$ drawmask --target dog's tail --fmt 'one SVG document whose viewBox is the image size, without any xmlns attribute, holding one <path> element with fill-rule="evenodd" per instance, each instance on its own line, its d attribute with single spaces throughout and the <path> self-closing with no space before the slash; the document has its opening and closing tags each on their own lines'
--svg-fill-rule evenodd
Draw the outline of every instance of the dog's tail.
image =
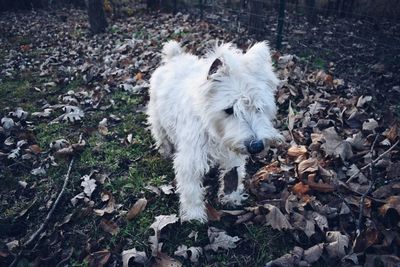
<svg viewBox="0 0 400 267">
<path fill-rule="evenodd" d="M 183 51 L 178 42 L 172 40 L 164 44 L 162 51 L 163 57 L 163 61 L 168 60 L 174 57 L 183 53 Z"/>
</svg>

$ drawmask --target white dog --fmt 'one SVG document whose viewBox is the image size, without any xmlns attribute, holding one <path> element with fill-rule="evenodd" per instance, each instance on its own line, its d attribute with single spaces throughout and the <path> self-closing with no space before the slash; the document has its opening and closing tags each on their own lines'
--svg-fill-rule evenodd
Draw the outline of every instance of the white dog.
<svg viewBox="0 0 400 267">
<path fill-rule="evenodd" d="M 243 193 L 246 161 L 250 154 L 257 154 L 269 148 L 269 141 L 282 138 L 273 125 L 276 112 L 274 93 L 280 81 L 273 72 L 269 48 L 265 42 L 257 43 L 245 53 L 228 44 L 221 45 L 202 59 L 184 52 L 177 42 L 171 41 L 164 45 L 162 66 L 156 69 L 150 80 L 150 101 L 148 107 L 148 115 L 152 133 L 161 154 L 167 156 L 174 155 L 174 167 L 180 201 L 180 215 L 182 221 L 195 219 L 201 221 L 207 221 L 202 182 L 204 175 L 214 166 L 219 166 L 221 174 L 219 196 L 221 203 L 239 205 L 248 196 Z M 224 176 L 232 170 L 237 171 L 238 183 L 234 191 L 227 193 L 224 189 Z"/>
</svg>

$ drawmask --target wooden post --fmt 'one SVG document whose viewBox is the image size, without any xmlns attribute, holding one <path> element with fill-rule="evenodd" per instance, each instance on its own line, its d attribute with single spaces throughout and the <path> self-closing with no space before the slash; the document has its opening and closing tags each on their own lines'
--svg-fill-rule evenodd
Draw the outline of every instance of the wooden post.
<svg viewBox="0 0 400 267">
<path fill-rule="evenodd" d="M 285 15 L 285 4 L 286 0 L 280 0 L 279 10 L 278 25 L 277 40 L 276 47 L 279 51 L 280 50 L 282 46 L 283 30 L 284 21 Z"/>
</svg>

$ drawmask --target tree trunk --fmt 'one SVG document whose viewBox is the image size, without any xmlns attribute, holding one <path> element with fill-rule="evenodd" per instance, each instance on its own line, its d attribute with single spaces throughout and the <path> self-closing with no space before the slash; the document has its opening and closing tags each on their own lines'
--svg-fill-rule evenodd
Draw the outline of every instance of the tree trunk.
<svg viewBox="0 0 400 267">
<path fill-rule="evenodd" d="M 106 19 L 105 14 L 103 7 L 103 1 L 101 0 L 89 0 L 88 3 L 88 11 L 90 27 L 91 31 L 93 34 L 97 34 L 105 31 L 106 28 L 108 24 Z"/>
</svg>

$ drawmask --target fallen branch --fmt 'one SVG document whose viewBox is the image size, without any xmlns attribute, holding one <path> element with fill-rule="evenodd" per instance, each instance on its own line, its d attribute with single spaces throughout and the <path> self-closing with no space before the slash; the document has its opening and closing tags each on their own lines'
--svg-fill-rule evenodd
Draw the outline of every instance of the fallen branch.
<svg viewBox="0 0 400 267">
<path fill-rule="evenodd" d="M 372 165 L 378 162 L 384 156 L 390 152 L 399 144 L 400 140 L 399 140 L 394 144 L 390 147 L 390 148 L 380 155 L 374 160 L 361 168 L 349 178 L 346 182 L 346 183 L 350 183 L 354 178 L 358 176 L 361 171 L 366 169 L 370 167 Z"/>
<path fill-rule="evenodd" d="M 64 193 L 67 185 L 69 181 L 70 175 L 75 158 L 76 157 L 72 157 L 68 167 L 67 173 L 65 176 L 64 182 L 62 188 L 55 201 L 52 207 L 48 213 L 45 219 L 38 229 L 38 230 L 33 233 L 26 242 L 23 243 L 21 247 L 21 251 L 26 248 L 30 247 L 44 230 L 50 220 L 60 201 L 61 200 Z M 11 262 L 10 267 L 13 267 L 17 265 L 20 255 L 21 254 L 17 254 L 14 259 L 12 263 Z M 79 143 L 81 142 L 82 138 L 82 133 L 79 139 Z"/>
</svg>

